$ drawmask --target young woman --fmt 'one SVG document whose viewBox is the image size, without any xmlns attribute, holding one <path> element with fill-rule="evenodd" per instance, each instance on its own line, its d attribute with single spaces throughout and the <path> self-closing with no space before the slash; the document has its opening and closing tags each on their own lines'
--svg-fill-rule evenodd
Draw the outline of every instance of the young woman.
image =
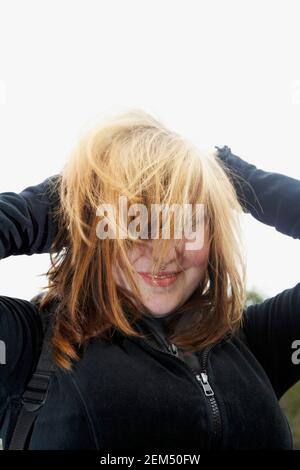
<svg viewBox="0 0 300 470">
<path fill-rule="evenodd" d="M 278 403 L 279 398 L 300 378 L 300 367 L 292 359 L 294 341 L 300 339 L 300 283 L 259 304 L 245 308 L 245 264 L 239 228 L 239 214 L 243 211 L 250 213 L 258 220 L 293 238 L 300 238 L 300 182 L 287 176 L 258 169 L 232 153 L 228 146 L 207 152 L 201 151 L 146 112 L 135 110 L 110 120 L 89 132 L 81 139 L 61 173 L 25 189 L 19 194 L 8 192 L 0 194 L 0 258 L 22 254 L 51 253 L 51 261 L 46 292 L 31 301 L 4 296 L 0 296 L 0 338 L 6 346 L 6 363 L 0 366 L 0 427 L 5 449 L 9 447 L 20 408 L 21 396 L 36 367 L 43 339 L 42 317 L 50 312 L 53 374 L 47 398 L 33 424 L 27 444 L 28 449 L 74 449 L 171 451 L 218 449 L 291 449 L 292 445 L 290 429 Z M 188 237 L 151 238 L 150 224 L 143 228 L 144 237 L 99 237 L 99 207 L 106 202 L 117 208 L 119 196 L 126 196 L 128 204 L 142 203 L 149 210 L 154 203 L 204 205 L 203 242 L 199 248 L 187 249 Z M 128 224 L 133 223 L 132 215 L 128 214 Z M 169 221 L 174 228 L 174 217 Z"/>
</svg>

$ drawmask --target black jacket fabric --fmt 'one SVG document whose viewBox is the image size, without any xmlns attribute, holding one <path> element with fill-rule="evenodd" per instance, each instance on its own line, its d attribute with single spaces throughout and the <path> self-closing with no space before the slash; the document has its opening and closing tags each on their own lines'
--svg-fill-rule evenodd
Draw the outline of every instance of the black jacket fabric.
<svg viewBox="0 0 300 470">
<path fill-rule="evenodd" d="M 165 338 L 163 321 L 142 318 L 135 328 L 152 331 L 152 338 L 146 339 L 114 335 L 111 345 L 96 338 L 90 341 L 81 360 L 75 364 L 71 373 L 56 368 L 47 400 L 35 424 L 28 449 L 74 449 L 170 451 L 224 449 L 292 449 L 292 439 L 287 421 L 277 401 L 300 377 L 300 366 L 292 362 L 292 343 L 300 338 L 300 282 L 259 304 L 244 309 L 243 331 L 225 337 L 217 343 L 194 354 L 188 359 L 180 354 L 176 346 L 170 346 Z M 0 364 L 0 436 L 7 449 L 18 410 L 21 395 L 36 365 L 42 338 L 42 323 L 36 305 L 31 301 L 0 295 L 0 339 L 6 343 L 6 364 Z M 300 181 L 281 174 L 263 171 L 244 161 L 226 146 L 218 149 L 218 156 L 230 174 L 245 211 L 250 213 L 258 220 L 293 238 L 300 239 Z M 49 191 L 52 178 L 48 178 L 39 185 L 27 188 L 19 194 L 9 192 L 0 194 L 0 258 L 21 254 L 48 253 L 56 228 L 52 215 L 52 208 L 57 203 Z"/>
</svg>

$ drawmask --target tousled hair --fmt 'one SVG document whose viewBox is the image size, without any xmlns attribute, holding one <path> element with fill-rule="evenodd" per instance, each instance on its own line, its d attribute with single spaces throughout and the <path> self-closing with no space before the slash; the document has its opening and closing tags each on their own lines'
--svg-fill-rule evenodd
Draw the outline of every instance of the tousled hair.
<svg viewBox="0 0 300 470">
<path fill-rule="evenodd" d="M 149 209 L 153 203 L 176 204 L 204 204 L 206 222 L 209 228 L 210 247 L 207 272 L 189 299 L 172 314 L 168 329 L 169 339 L 184 350 L 196 351 L 221 339 L 226 333 L 234 331 L 241 324 L 243 307 L 245 300 L 245 263 L 238 215 L 242 212 L 234 187 L 217 155 L 217 150 L 205 151 L 199 149 L 189 141 L 170 129 L 159 119 L 140 109 L 133 109 L 118 115 L 114 116 L 85 133 L 76 144 L 53 189 L 59 194 L 59 205 L 57 214 L 59 230 L 50 250 L 51 266 L 47 273 L 48 284 L 39 307 L 44 309 L 55 300 L 56 306 L 52 343 L 56 362 L 61 368 L 70 369 L 73 361 L 78 360 L 80 347 L 93 337 L 100 337 L 104 340 L 111 340 L 114 331 L 131 336 L 140 336 L 132 324 L 140 318 L 142 309 L 147 312 L 139 293 L 134 270 L 128 258 L 128 249 L 143 240 L 127 238 L 99 238 L 97 231 L 99 205 L 109 203 L 117 207 L 119 195 L 127 196 L 128 204 L 143 203 Z M 157 272 L 167 252 L 169 239 L 161 239 L 158 246 L 153 239 L 153 274 Z M 131 290 L 118 286 L 113 279 L 113 267 L 117 265 L 121 266 Z M 170 226 L 175 223 L 171 216 Z"/>
</svg>

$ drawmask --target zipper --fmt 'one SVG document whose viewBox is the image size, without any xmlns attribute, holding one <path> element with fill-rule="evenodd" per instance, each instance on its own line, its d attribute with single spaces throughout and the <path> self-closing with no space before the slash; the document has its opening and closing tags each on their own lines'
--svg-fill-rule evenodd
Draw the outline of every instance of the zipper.
<svg viewBox="0 0 300 470">
<path fill-rule="evenodd" d="M 221 437 L 222 427 L 221 416 L 218 404 L 217 403 L 214 392 L 210 384 L 208 378 L 207 367 L 209 352 L 217 345 L 224 341 L 231 334 L 228 334 L 217 343 L 206 347 L 202 353 L 196 353 L 200 360 L 201 370 L 200 374 L 182 359 L 179 356 L 178 350 L 177 346 L 173 343 L 166 345 L 169 352 L 154 344 L 149 339 L 141 338 L 141 340 L 147 344 L 153 349 L 168 355 L 181 362 L 188 371 L 191 372 L 197 383 L 204 392 L 210 405 L 213 421 L 213 434 L 212 445 L 215 446 L 219 441 Z"/>
<path fill-rule="evenodd" d="M 213 422 L 213 444 L 216 444 L 221 436 L 222 428 L 221 416 L 218 404 L 217 403 L 214 392 L 209 382 L 207 370 L 208 358 L 209 353 L 214 346 L 215 345 L 211 345 L 203 350 L 202 356 L 198 354 L 201 362 L 201 368 L 202 372 L 196 376 L 197 380 L 201 383 L 205 394 L 209 400 L 212 412 Z"/>
</svg>

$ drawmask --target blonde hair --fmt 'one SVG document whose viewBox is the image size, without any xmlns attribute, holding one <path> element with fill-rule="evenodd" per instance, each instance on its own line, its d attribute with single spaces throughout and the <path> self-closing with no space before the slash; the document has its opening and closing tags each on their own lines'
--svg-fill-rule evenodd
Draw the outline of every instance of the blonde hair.
<svg viewBox="0 0 300 470">
<path fill-rule="evenodd" d="M 186 303 L 173 313 L 169 328 L 169 338 L 184 350 L 196 351 L 221 339 L 228 331 L 232 331 L 240 324 L 245 297 L 245 265 L 238 214 L 242 212 L 235 190 L 221 163 L 217 157 L 217 151 L 203 151 L 164 125 L 159 119 L 140 109 L 134 109 L 111 118 L 91 130 L 81 137 L 61 173 L 55 189 L 59 192 L 60 205 L 57 210 L 59 230 L 51 249 L 51 267 L 48 272 L 48 286 L 40 307 L 46 307 L 53 299 L 57 301 L 53 339 L 54 354 L 57 364 L 66 369 L 72 368 L 72 361 L 81 358 L 77 348 L 93 337 L 100 337 L 106 340 L 111 340 L 113 329 L 130 336 L 141 336 L 131 325 L 140 317 L 143 305 L 136 282 L 133 268 L 128 258 L 128 249 L 134 244 L 142 241 L 128 238 L 99 239 L 96 232 L 98 217 L 96 213 L 100 203 L 110 203 L 116 206 L 119 195 L 125 195 L 130 205 L 139 201 L 149 208 L 152 203 L 204 204 L 206 220 L 209 226 L 210 248 L 207 274 Z M 113 278 L 112 269 L 115 264 L 121 265 L 136 302 L 135 306 L 129 291 L 116 285 Z M 167 251 L 169 240 L 164 239 L 160 241 L 158 258 L 154 239 L 153 262 L 153 273 L 156 273 Z"/>
</svg>

